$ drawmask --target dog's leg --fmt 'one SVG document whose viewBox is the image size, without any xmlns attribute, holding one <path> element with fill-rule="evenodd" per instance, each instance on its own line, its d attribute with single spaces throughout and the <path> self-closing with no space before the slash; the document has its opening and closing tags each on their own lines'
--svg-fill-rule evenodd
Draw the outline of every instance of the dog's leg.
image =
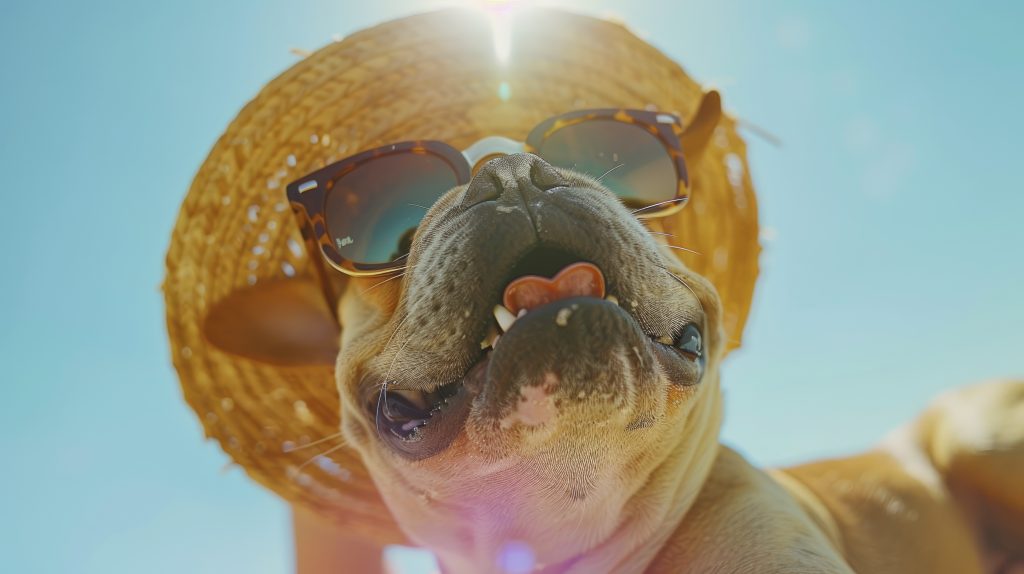
<svg viewBox="0 0 1024 574">
<path fill-rule="evenodd" d="M 647 573 L 664 574 L 684 572 L 698 574 L 754 573 L 763 574 L 854 574 L 825 530 L 788 490 L 769 474 L 754 468 L 737 453 L 722 446 L 713 468 L 696 501 Z"/>
<path fill-rule="evenodd" d="M 952 493 L 971 519 L 979 538 L 989 571 L 1000 574 L 1024 572 L 1024 381 L 998 381 L 979 384 L 950 392 L 938 398 L 911 428 L 922 448 Z"/>
</svg>

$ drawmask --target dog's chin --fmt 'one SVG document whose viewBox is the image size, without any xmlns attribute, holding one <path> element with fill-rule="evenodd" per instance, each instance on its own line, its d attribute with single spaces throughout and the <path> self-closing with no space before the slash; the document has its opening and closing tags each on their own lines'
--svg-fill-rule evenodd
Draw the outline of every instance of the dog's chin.
<svg viewBox="0 0 1024 574">
<path fill-rule="evenodd" d="M 520 315 L 460 380 L 429 392 L 390 389 L 380 397 L 367 397 L 374 406 L 374 422 L 385 447 L 408 459 L 421 460 L 443 452 L 459 435 L 466 434 L 477 453 L 493 459 L 557 446 L 549 442 L 564 442 L 592 440 L 594 429 L 625 433 L 647 428 L 663 417 L 670 393 L 683 393 L 701 381 L 704 360 L 647 336 L 635 319 L 612 298 L 572 297 L 545 304 Z"/>
</svg>

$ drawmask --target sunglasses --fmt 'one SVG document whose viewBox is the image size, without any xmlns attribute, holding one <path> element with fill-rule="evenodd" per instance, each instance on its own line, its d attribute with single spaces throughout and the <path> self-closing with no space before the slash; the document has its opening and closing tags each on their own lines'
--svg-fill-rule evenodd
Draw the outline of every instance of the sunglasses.
<svg viewBox="0 0 1024 574">
<path fill-rule="evenodd" d="M 362 152 L 326 166 L 287 185 L 287 195 L 319 272 L 323 262 L 314 254 L 318 249 L 332 267 L 350 276 L 384 275 L 402 268 L 416 230 L 429 208 L 450 189 L 468 183 L 476 169 L 495 156 L 521 152 L 535 154 L 551 165 L 594 176 L 640 218 L 663 217 L 684 208 L 688 195 L 689 180 L 680 139 L 685 130 L 676 115 L 652 111 L 621 109 L 594 109 L 576 111 L 544 120 L 530 132 L 524 143 L 498 136 L 489 136 L 460 151 L 441 141 L 407 141 Z"/>
</svg>

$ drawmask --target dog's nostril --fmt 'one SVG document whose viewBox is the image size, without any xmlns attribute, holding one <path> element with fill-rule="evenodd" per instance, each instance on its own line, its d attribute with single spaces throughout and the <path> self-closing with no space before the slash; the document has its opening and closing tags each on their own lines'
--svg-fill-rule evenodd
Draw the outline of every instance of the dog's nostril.
<svg viewBox="0 0 1024 574">
<path fill-rule="evenodd" d="M 534 154 L 517 153 L 497 157 L 489 161 L 479 169 L 467 187 L 462 204 L 466 209 L 485 201 L 495 200 L 507 195 L 509 199 L 526 197 L 538 191 L 546 191 L 566 184 L 565 180 L 555 168 Z"/>
<path fill-rule="evenodd" d="M 541 190 L 546 191 L 557 187 L 566 185 L 566 181 L 555 168 L 543 160 L 536 156 L 530 156 L 535 158 L 530 167 L 530 179 L 534 186 Z"/>
<path fill-rule="evenodd" d="M 497 199 L 501 195 L 503 188 L 497 169 L 492 169 L 492 165 L 503 160 L 500 156 L 489 161 L 476 172 L 466 190 L 462 204 L 466 209 L 485 201 Z"/>
</svg>

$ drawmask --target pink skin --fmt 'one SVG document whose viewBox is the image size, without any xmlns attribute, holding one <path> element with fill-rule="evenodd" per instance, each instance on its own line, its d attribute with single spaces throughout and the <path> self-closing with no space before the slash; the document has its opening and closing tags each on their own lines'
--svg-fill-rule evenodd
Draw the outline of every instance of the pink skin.
<svg viewBox="0 0 1024 574">
<path fill-rule="evenodd" d="M 501 420 L 501 428 L 506 429 L 518 424 L 525 426 L 532 427 L 543 425 L 555 419 L 559 412 L 548 390 L 559 383 L 557 377 L 552 373 L 547 373 L 544 380 L 544 384 L 536 386 L 524 386 L 520 388 L 519 402 L 515 410 Z"/>
</svg>

